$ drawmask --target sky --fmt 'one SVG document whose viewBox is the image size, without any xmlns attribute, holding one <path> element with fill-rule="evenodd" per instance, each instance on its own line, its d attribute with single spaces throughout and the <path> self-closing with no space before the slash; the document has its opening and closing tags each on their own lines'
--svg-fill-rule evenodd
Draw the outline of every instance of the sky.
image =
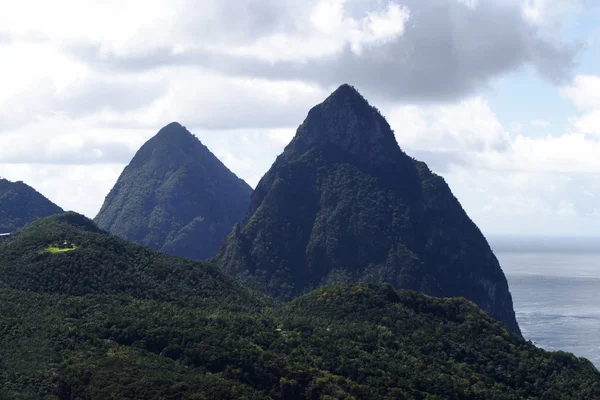
<svg viewBox="0 0 600 400">
<path fill-rule="evenodd" d="M 187 127 L 236 174 L 254 186 L 294 134 L 310 109 L 343 83 L 352 84 L 387 118 L 402 149 L 444 177 L 469 215 L 485 234 L 600 236 L 600 1 L 594 0 L 163 0 L 38 0 L 0 1 L 0 177 L 26 182 L 62 207 L 94 217 L 117 178 L 139 147 L 163 126 L 175 120 Z"/>
</svg>

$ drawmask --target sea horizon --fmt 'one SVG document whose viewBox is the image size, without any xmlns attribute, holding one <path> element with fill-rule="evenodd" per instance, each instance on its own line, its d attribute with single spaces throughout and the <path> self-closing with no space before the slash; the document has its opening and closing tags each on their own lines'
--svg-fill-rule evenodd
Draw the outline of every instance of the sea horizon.
<svg viewBox="0 0 600 400">
<path fill-rule="evenodd" d="M 525 339 L 530 340 L 540 347 L 552 351 L 566 351 L 588 359 L 600 369 L 600 339 L 596 334 L 600 328 L 600 238 L 590 237 L 490 236 L 489 241 L 507 278 L 512 296 L 517 319 Z"/>
</svg>

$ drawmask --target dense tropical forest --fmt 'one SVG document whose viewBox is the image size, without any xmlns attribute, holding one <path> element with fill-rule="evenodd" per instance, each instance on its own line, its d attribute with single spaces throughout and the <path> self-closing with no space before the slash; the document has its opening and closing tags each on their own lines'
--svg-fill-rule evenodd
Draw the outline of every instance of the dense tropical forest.
<svg viewBox="0 0 600 400">
<path fill-rule="evenodd" d="M 600 374 L 590 362 L 566 353 L 545 351 L 509 332 L 468 300 L 435 298 L 410 291 L 395 291 L 390 285 L 356 284 L 323 287 L 283 304 L 235 283 L 209 264 L 189 261 L 126 242 L 97 228 L 93 222 L 78 214 L 68 213 L 37 220 L 0 245 L 0 399 L 220 399 L 587 399 L 600 398 Z"/>
</svg>

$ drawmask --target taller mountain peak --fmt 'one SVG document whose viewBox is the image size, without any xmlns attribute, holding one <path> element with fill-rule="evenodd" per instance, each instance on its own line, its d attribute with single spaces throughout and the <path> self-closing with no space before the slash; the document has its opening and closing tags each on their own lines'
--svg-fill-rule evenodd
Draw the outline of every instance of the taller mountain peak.
<svg viewBox="0 0 600 400">
<path fill-rule="evenodd" d="M 356 107 L 361 108 L 370 108 L 368 101 L 361 95 L 355 87 L 345 83 L 340 86 L 333 92 L 328 97 L 323 103 L 338 104 L 349 103 Z"/>
<path fill-rule="evenodd" d="M 179 123 L 173 122 L 164 127 L 141 147 L 124 171 L 107 197 L 103 206 L 95 220 L 101 228 L 128 240 L 176 255 L 194 259 L 204 259 L 212 255 L 220 242 L 237 222 L 243 218 L 246 212 L 252 190 L 245 182 L 237 177 L 192 134 Z"/>
<path fill-rule="evenodd" d="M 391 284 L 396 288 L 411 289 L 442 297 L 462 296 L 474 302 L 512 331 L 519 332 L 506 279 L 485 238 L 467 215 L 442 178 L 432 173 L 425 165 L 402 153 L 388 122 L 350 85 L 343 85 L 323 102 L 311 109 L 296 135 L 257 186 L 253 194 L 246 224 L 236 228 L 220 248 L 215 259 L 223 269 L 253 287 L 283 299 L 289 299 L 320 285 L 360 281 Z"/>
<path fill-rule="evenodd" d="M 313 147 L 327 145 L 332 145 L 352 155 L 366 157 L 374 161 L 382 162 L 389 161 L 397 156 L 399 148 L 392 130 L 388 123 L 375 107 L 371 106 L 365 98 L 353 87 L 347 84 L 343 84 L 321 103 L 310 110 L 304 122 L 299 128 L 295 137 L 286 150 L 294 152 L 303 152 Z"/>
</svg>

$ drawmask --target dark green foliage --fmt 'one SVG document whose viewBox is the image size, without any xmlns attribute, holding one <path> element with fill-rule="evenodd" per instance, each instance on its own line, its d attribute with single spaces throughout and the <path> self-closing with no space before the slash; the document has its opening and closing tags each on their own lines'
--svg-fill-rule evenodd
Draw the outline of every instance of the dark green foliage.
<svg viewBox="0 0 600 400">
<path fill-rule="evenodd" d="M 0 233 L 9 233 L 39 218 L 63 212 L 63 210 L 29 186 L 22 182 L 11 182 L 5 179 L 0 179 Z"/>
<path fill-rule="evenodd" d="M 390 285 L 359 284 L 323 287 L 284 305 L 255 294 L 232 282 L 209 265 L 168 256 L 111 237 L 82 216 L 71 213 L 43 219 L 25 228 L 0 249 L 0 399 L 446 399 L 600 399 L 600 375 L 590 362 L 562 352 L 552 353 L 539 349 L 503 328 L 473 304 L 463 299 L 440 299 L 409 291 L 396 292 Z M 39 249 L 65 239 L 79 245 L 73 252 L 41 255 Z M 79 283 L 85 275 L 91 277 L 88 283 Z"/>
<path fill-rule="evenodd" d="M 351 286 L 321 288 L 293 301 L 287 307 L 287 314 L 283 324 L 284 329 L 299 333 L 301 357 L 320 360 L 319 367 L 353 382 L 344 382 L 350 394 L 361 398 L 357 385 L 368 385 L 377 382 L 374 398 L 470 399 L 577 398 L 598 398 L 600 394 L 599 374 L 590 362 L 562 352 L 550 353 L 539 349 L 503 328 L 472 303 L 460 298 L 440 299 L 409 291 L 396 292 L 388 285 L 355 284 Z M 581 376 L 581 372 L 591 384 L 585 391 L 571 384 Z M 289 356 L 295 357 L 295 348 Z"/>
<path fill-rule="evenodd" d="M 236 398 L 264 399 L 260 392 L 236 380 L 228 379 L 221 373 L 213 374 L 207 369 L 173 358 L 184 354 L 175 352 L 189 329 L 199 335 L 210 334 L 215 341 L 223 331 L 203 324 L 204 320 L 188 321 L 181 327 L 177 318 L 197 316 L 188 311 L 182 315 L 179 308 L 171 303 L 162 303 L 149 300 L 136 300 L 129 296 L 93 295 L 82 297 L 33 293 L 0 289 L 0 399 L 108 399 L 178 399 L 182 398 L 197 399 Z M 218 314 L 219 307 L 213 304 L 209 309 Z M 207 317 L 208 313 L 199 311 L 195 313 Z M 212 356 L 211 348 L 203 352 Z M 214 349 L 215 353 L 224 349 Z"/>
<path fill-rule="evenodd" d="M 15 234 L 10 241 L 1 247 L 0 257 L 0 286 L 23 290 L 74 295 L 99 294 L 126 294 L 136 297 L 168 301 L 188 302 L 206 298 L 219 302 L 252 302 L 248 291 L 226 278 L 213 266 L 166 255 L 110 235 L 96 227 L 92 221 L 76 213 L 65 213 L 36 221 Z M 45 251 L 48 246 L 65 243 L 76 246 L 76 250 L 54 254 Z"/>
<path fill-rule="evenodd" d="M 205 259 L 213 255 L 219 244 L 230 231 L 234 224 L 243 219 L 247 210 L 251 189 L 244 181 L 238 178 L 221 163 L 198 139 L 178 123 L 171 123 L 159 131 L 157 135 L 144 144 L 126 168 L 109 194 L 95 220 L 100 227 L 127 240 L 175 255 L 192 259 Z"/>
<path fill-rule="evenodd" d="M 348 85 L 343 85 L 321 104 L 311 110 L 292 141 L 259 183 L 252 196 L 248 219 L 244 226 L 236 226 L 214 259 L 221 268 L 247 285 L 286 300 L 324 284 L 341 284 L 359 281 L 391 284 L 396 288 L 410 289 L 441 297 L 461 296 L 473 301 L 515 333 L 519 332 L 506 279 L 495 256 L 480 231 L 467 215 L 442 178 L 432 173 L 425 164 L 408 157 L 399 147 L 387 122 L 361 95 Z"/>
</svg>

